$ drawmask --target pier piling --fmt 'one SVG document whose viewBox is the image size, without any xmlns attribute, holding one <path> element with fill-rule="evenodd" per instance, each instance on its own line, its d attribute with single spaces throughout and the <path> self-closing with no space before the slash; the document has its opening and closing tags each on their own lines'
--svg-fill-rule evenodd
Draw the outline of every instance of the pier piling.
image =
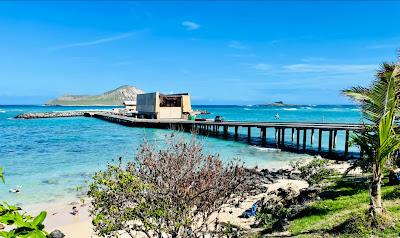
<svg viewBox="0 0 400 238">
<path fill-rule="evenodd" d="M 263 127 L 261 129 L 261 137 L 262 145 L 264 146 L 266 143 L 266 137 L 267 137 L 266 133 L 266 129 L 267 128 Z"/>
<path fill-rule="evenodd" d="M 349 142 L 349 130 L 346 130 L 345 133 L 345 145 L 344 156 L 346 157 L 348 156 Z"/>
<path fill-rule="evenodd" d="M 234 137 L 237 141 L 238 137 L 238 126 L 235 126 L 234 129 L 235 133 L 234 131 L 235 135 L 234 133 Z"/>
<path fill-rule="evenodd" d="M 293 128 L 291 128 L 291 141 L 293 144 L 294 140 L 294 133 L 295 129 Z"/>
<path fill-rule="evenodd" d="M 330 154 L 332 151 L 333 133 L 332 132 L 334 131 L 330 130 L 329 131 L 329 145 L 328 150 Z"/>
<path fill-rule="evenodd" d="M 314 142 L 314 129 L 311 129 L 311 133 L 310 140 L 311 148 L 313 146 Z"/>
<path fill-rule="evenodd" d="M 337 138 L 337 130 L 334 130 L 333 139 L 333 148 L 336 148 Z"/>
<path fill-rule="evenodd" d="M 322 148 L 322 131 L 323 133 L 322 129 L 319 129 L 318 144 L 318 152 L 321 152 Z"/>
</svg>

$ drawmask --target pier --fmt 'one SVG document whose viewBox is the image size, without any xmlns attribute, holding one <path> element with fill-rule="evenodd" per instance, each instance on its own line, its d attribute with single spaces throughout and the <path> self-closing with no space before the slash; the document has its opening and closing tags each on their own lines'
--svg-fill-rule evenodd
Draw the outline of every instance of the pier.
<svg viewBox="0 0 400 238">
<path fill-rule="evenodd" d="M 289 122 L 261 122 L 239 121 L 225 121 L 221 122 L 207 121 L 196 121 L 180 119 L 141 119 L 99 112 L 101 113 L 88 113 L 84 116 L 89 116 L 103 120 L 131 127 L 144 127 L 149 128 L 172 129 L 190 132 L 190 130 L 202 135 L 212 136 L 224 139 L 231 139 L 257 145 L 264 147 L 271 147 L 298 153 L 305 153 L 315 155 L 320 155 L 326 158 L 345 159 L 359 158 L 360 153 L 350 152 L 349 147 L 350 133 L 363 129 L 363 124 L 339 123 L 311 123 Z M 338 133 L 344 133 L 344 144 L 343 148 L 338 148 Z M 268 140 L 267 132 L 271 133 L 271 129 L 273 134 L 273 140 Z M 259 132 L 259 136 L 253 135 L 254 131 Z M 323 144 L 325 138 L 326 145 Z M 242 132 L 246 133 L 239 133 L 239 129 Z"/>
</svg>

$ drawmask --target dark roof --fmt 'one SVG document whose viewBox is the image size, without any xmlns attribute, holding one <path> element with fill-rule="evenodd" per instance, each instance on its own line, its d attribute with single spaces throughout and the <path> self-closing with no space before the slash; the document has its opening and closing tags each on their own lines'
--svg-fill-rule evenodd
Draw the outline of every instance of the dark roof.
<svg viewBox="0 0 400 238">
<path fill-rule="evenodd" d="M 189 93 L 183 93 L 169 94 L 161 94 L 160 92 L 160 96 L 178 96 L 189 95 Z"/>
</svg>

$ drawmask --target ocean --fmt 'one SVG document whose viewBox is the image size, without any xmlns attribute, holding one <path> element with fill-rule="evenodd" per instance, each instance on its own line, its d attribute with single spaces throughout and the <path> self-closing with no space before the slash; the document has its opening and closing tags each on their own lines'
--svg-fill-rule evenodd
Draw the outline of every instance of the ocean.
<svg viewBox="0 0 400 238">
<path fill-rule="evenodd" d="M 109 109 L 113 107 L 61 107 L 39 106 L 0 106 L 0 165 L 4 168 L 6 179 L 6 185 L 0 185 L 0 200 L 19 205 L 29 209 L 39 206 L 46 208 L 46 204 L 65 203 L 75 200 L 81 191 L 77 191 L 77 187 L 81 186 L 85 188 L 94 172 L 105 168 L 107 164 L 121 157 L 126 161 L 133 158 L 137 148 L 145 139 L 158 144 L 162 146 L 170 131 L 160 129 L 138 128 L 126 127 L 93 118 L 78 117 L 72 118 L 32 119 L 33 120 L 13 119 L 17 114 L 28 112 L 56 111 L 69 110 L 100 110 Z M 272 107 L 249 106 L 194 106 L 195 109 L 207 110 L 211 114 L 202 116 L 209 119 L 221 114 L 226 120 L 267 121 L 275 121 L 275 114 L 281 115 L 279 121 L 302 122 L 360 122 L 361 115 L 359 110 L 356 106 L 348 105 Z M 257 166 L 261 168 L 277 168 L 291 160 L 311 157 L 307 155 L 291 153 L 271 148 L 263 148 L 242 142 L 238 142 L 216 138 L 198 136 L 208 153 L 218 153 L 223 161 L 238 159 L 250 167 Z M 343 135 L 338 133 L 338 149 L 343 147 Z M 9 189 L 15 188 L 22 185 L 21 193 L 10 193 Z M 267 131 L 268 140 L 272 140 L 273 132 Z M 260 131 L 254 130 L 252 136 L 257 136 Z M 244 130 L 238 132 L 247 135 Z M 350 149 L 356 151 L 357 147 Z M 327 145 L 326 138 L 323 142 Z"/>
</svg>

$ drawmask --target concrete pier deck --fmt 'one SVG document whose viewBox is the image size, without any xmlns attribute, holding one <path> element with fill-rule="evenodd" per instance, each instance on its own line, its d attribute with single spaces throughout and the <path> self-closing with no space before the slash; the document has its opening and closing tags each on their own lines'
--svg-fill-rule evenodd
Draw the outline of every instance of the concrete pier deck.
<svg viewBox="0 0 400 238">
<path fill-rule="evenodd" d="M 234 121 L 215 122 L 213 121 L 195 121 L 180 119 L 141 119 L 110 114 L 108 113 L 97 112 L 85 115 L 126 126 L 137 127 L 172 129 L 186 131 L 195 131 L 200 134 L 218 137 L 225 139 L 233 138 L 235 140 L 267 147 L 273 147 L 299 153 L 318 154 L 324 157 L 339 159 L 353 159 L 359 157 L 359 153 L 349 152 L 349 144 L 350 132 L 363 129 L 363 124 L 343 123 L 317 123 L 285 122 L 268 122 Z M 337 148 L 337 136 L 340 131 L 344 132 L 344 148 Z M 274 130 L 274 141 L 272 142 L 267 140 L 267 128 Z M 322 145 L 323 141 L 323 132 L 328 133 L 328 143 L 327 147 Z M 261 136 L 257 137 L 252 136 L 252 132 L 256 129 L 259 130 Z M 246 134 L 239 134 L 239 128 L 245 128 Z M 319 135 L 315 135 L 317 131 Z"/>
</svg>

